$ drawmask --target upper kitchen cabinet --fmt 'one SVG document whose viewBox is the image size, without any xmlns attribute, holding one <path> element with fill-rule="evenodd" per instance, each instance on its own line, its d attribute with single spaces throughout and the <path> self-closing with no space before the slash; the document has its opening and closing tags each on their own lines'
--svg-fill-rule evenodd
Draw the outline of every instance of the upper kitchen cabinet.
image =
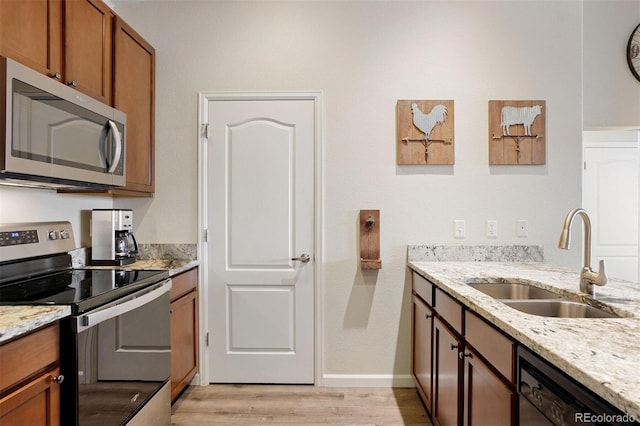
<svg viewBox="0 0 640 426">
<path fill-rule="evenodd" d="M 154 141 L 155 111 L 155 49 L 140 36 L 120 18 L 116 16 L 114 31 L 114 60 L 113 69 L 114 99 L 113 106 L 127 114 L 126 155 L 126 170 L 127 184 L 125 188 L 113 190 L 114 195 L 136 195 L 141 196 L 150 195 L 154 192 L 155 178 L 155 145 Z"/>
<path fill-rule="evenodd" d="M 64 82 L 69 85 L 107 104 L 111 104 L 112 60 L 112 35 L 113 15 L 110 9 L 100 0 L 66 0 L 65 5 L 65 63 Z"/>
<path fill-rule="evenodd" d="M 34 69 L 77 89 L 86 94 L 108 104 L 111 104 L 112 34 L 113 12 L 100 0 L 2 0 L 0 4 L 0 55 L 10 57 Z"/>
<path fill-rule="evenodd" d="M 0 4 L 0 55 L 12 58 L 44 74 L 54 77 L 62 78 L 63 68 L 63 0 L 34 0 L 30 1 L 16 0 L 2 0 Z"/>
</svg>

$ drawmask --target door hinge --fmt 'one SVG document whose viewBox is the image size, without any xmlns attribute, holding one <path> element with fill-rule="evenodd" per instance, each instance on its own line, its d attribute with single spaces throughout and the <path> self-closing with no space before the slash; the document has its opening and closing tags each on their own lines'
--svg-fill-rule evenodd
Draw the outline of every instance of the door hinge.
<svg viewBox="0 0 640 426">
<path fill-rule="evenodd" d="M 203 234 L 203 236 L 204 242 L 208 242 L 208 229 L 204 229 Z"/>
<path fill-rule="evenodd" d="M 587 168 L 587 163 L 585 160 L 583 163 L 583 169 L 586 170 Z"/>
<path fill-rule="evenodd" d="M 210 127 L 209 123 L 203 123 L 202 126 L 202 135 L 207 139 L 211 138 L 210 137 Z"/>
<path fill-rule="evenodd" d="M 208 348 L 209 345 L 209 332 L 207 332 L 205 336 L 205 343 Z"/>
</svg>

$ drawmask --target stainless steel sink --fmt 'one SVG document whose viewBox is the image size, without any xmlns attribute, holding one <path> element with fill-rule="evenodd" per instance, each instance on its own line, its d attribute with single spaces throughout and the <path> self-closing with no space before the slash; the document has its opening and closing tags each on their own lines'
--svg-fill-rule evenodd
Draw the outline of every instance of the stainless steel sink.
<svg viewBox="0 0 640 426">
<path fill-rule="evenodd" d="M 580 301 L 568 299 L 562 295 L 549 290 L 537 287 L 527 282 L 505 280 L 491 282 L 472 281 L 466 284 L 471 287 L 500 301 L 510 307 L 525 313 L 547 317 L 574 318 L 620 318 L 621 316 L 604 309 Z"/>
<path fill-rule="evenodd" d="M 502 300 L 502 302 L 511 307 L 522 312 L 535 315 L 549 317 L 574 318 L 621 318 L 616 314 L 584 303 L 568 300 L 563 300 L 554 299 L 548 300 L 540 299 L 538 300 Z"/>
<path fill-rule="evenodd" d="M 537 299 L 553 299 L 562 297 L 560 295 L 551 291 L 520 282 L 472 282 L 467 284 L 473 288 L 496 299 L 503 300 L 507 300 L 518 299 L 522 300 Z"/>
</svg>

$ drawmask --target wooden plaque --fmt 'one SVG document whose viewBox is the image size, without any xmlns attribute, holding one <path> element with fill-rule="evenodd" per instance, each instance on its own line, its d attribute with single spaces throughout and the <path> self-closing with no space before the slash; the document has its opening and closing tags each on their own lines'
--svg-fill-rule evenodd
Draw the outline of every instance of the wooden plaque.
<svg viewBox="0 0 640 426">
<path fill-rule="evenodd" d="M 360 210 L 359 222 L 360 224 L 360 260 L 362 269 L 381 269 L 382 265 L 380 257 L 380 214 L 379 210 Z"/>
<path fill-rule="evenodd" d="M 544 100 L 522 101 L 491 100 L 488 108 L 489 122 L 489 165 L 545 165 L 546 153 L 545 141 L 546 115 L 546 105 Z"/>
<path fill-rule="evenodd" d="M 454 165 L 454 100 L 398 100 L 396 108 L 397 138 L 397 165 Z M 426 137 L 428 131 L 428 140 Z"/>
</svg>

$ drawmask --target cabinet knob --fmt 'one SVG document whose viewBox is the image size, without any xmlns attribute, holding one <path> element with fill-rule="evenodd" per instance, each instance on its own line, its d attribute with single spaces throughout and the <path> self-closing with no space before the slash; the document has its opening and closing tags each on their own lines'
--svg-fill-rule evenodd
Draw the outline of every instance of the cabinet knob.
<svg viewBox="0 0 640 426">
<path fill-rule="evenodd" d="M 77 82 L 74 80 L 72 80 L 68 82 L 67 85 L 73 87 L 77 87 Z"/>
<path fill-rule="evenodd" d="M 452 343 L 450 347 L 451 350 L 454 350 L 458 348 L 458 346 L 459 345 L 455 344 Z"/>
<path fill-rule="evenodd" d="M 425 316 L 425 319 L 428 319 L 432 317 L 434 315 L 430 314 L 427 313 Z"/>
<path fill-rule="evenodd" d="M 55 73 L 51 75 L 52 78 L 56 80 L 61 80 L 61 76 L 62 77 L 60 73 L 59 72 L 55 72 Z"/>
<path fill-rule="evenodd" d="M 468 352 L 459 352 L 459 357 L 460 359 L 464 359 L 465 357 L 472 358 L 472 354 Z"/>
<path fill-rule="evenodd" d="M 52 377 L 52 381 L 58 384 L 59 384 L 63 383 L 64 379 L 64 375 L 57 375 L 59 376 L 54 376 Z"/>
</svg>

